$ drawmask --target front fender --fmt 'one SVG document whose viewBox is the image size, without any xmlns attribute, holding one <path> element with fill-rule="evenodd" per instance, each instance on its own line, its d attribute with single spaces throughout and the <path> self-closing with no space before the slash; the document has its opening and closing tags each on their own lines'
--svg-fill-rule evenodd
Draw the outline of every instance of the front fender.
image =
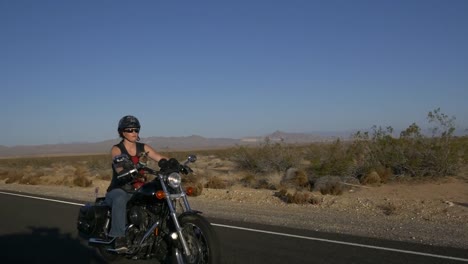
<svg viewBox="0 0 468 264">
<path fill-rule="evenodd" d="M 178 219 L 180 219 L 186 216 L 193 215 L 199 215 L 203 214 L 203 212 L 195 210 L 190 210 L 192 211 L 188 211 L 184 212 L 178 216 Z"/>
</svg>

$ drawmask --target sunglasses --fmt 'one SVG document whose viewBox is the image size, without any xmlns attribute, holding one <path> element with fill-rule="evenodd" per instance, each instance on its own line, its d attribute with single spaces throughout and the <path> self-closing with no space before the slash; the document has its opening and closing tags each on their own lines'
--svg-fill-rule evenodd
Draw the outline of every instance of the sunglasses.
<svg viewBox="0 0 468 264">
<path fill-rule="evenodd" d="M 127 133 L 131 133 L 136 132 L 134 133 L 139 133 L 140 129 L 136 128 L 130 129 L 126 128 L 128 129 L 124 129 L 123 132 Z"/>
</svg>

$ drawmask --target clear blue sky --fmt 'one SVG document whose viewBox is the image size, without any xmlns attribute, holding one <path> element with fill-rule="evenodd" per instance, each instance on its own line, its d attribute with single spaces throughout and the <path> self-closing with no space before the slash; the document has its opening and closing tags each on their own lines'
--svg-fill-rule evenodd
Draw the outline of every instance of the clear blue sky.
<svg viewBox="0 0 468 264">
<path fill-rule="evenodd" d="M 238 137 L 263 135 L 279 130 L 290 132 L 336 131 L 368 128 L 373 125 L 392 126 L 398 129 L 405 128 L 413 122 L 425 127 L 427 113 L 439 106 L 447 115 L 454 115 L 461 132 L 468 127 L 468 1 L 461 0 L 315 1 L 310 0 L 186 1 L 137 1 L 91 0 L 71 1 L 0 0 L 0 122 L 2 129 L 0 144 L 5 146 L 76 142 L 94 142 L 117 137 L 116 126 L 121 116 L 131 114 L 139 118 L 143 126 L 141 136 L 188 136 L 193 134 L 209 137 Z"/>
</svg>

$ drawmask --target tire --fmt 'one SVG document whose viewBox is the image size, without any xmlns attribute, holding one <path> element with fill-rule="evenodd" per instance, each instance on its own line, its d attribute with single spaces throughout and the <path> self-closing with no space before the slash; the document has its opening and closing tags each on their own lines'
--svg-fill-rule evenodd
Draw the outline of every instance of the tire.
<svg viewBox="0 0 468 264">
<path fill-rule="evenodd" d="M 209 222 L 203 217 L 197 214 L 186 214 L 179 217 L 179 223 L 182 229 L 182 232 L 187 242 L 191 255 L 187 256 L 183 253 L 183 249 L 173 249 L 172 259 L 172 263 L 180 264 L 181 262 L 185 264 L 220 264 L 220 250 L 217 236 Z"/>
</svg>

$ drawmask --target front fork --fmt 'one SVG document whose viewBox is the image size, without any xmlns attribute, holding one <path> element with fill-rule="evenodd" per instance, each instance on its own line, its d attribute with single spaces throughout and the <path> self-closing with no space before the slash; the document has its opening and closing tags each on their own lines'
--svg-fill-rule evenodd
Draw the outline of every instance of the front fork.
<svg viewBox="0 0 468 264">
<path fill-rule="evenodd" d="M 183 237 L 182 229 L 179 223 L 177 216 L 175 207 L 165 184 L 162 176 L 160 175 L 159 177 L 163 191 L 164 191 L 166 199 L 169 209 L 171 218 L 172 218 L 179 240 L 180 239 L 184 252 L 186 256 L 190 256 L 191 254 L 184 236 Z M 187 211 L 191 211 L 190 206 L 187 199 L 184 191 L 179 186 L 181 194 L 181 197 L 183 198 L 185 209 L 183 210 Z"/>
</svg>

